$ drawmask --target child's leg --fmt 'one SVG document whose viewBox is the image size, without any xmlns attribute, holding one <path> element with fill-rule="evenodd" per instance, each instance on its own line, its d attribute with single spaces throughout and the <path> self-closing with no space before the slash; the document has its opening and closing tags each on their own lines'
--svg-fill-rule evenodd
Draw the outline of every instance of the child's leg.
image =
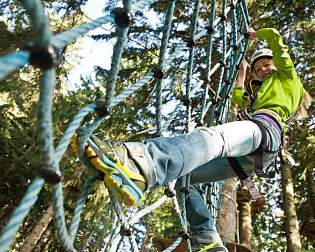
<svg viewBox="0 0 315 252">
<path fill-rule="evenodd" d="M 192 234 L 192 240 L 194 244 L 214 242 L 222 243 L 221 239 L 218 233 L 213 219 L 208 208 L 201 195 L 197 189 L 194 185 L 190 185 L 189 193 L 185 195 L 185 203 L 186 209 L 187 219 L 189 223 Z"/>
<path fill-rule="evenodd" d="M 261 141 L 261 133 L 259 127 L 254 123 L 250 121 L 237 121 L 209 128 L 200 128 L 188 134 L 167 138 L 159 138 L 151 140 L 146 144 L 147 149 L 150 154 L 154 165 L 157 178 L 157 184 L 164 184 L 176 178 L 184 175 L 192 171 L 201 166 L 213 175 L 219 177 L 222 172 L 219 166 L 211 166 L 203 165 L 214 159 L 221 157 L 238 157 L 243 156 L 252 152 L 258 147 Z M 235 175 L 230 171 L 228 176 L 221 178 L 224 179 Z M 133 157 L 131 148 L 130 150 L 131 157 Z M 210 171 L 207 169 L 214 169 Z"/>
<path fill-rule="evenodd" d="M 113 191 L 119 200 L 129 205 L 133 205 L 141 198 L 144 188 L 148 189 L 155 185 L 165 184 L 172 180 L 188 173 L 216 158 L 229 156 L 230 157 L 237 157 L 245 155 L 255 150 L 259 145 L 261 141 L 261 133 L 259 127 L 254 123 L 250 121 L 237 121 L 210 128 L 200 128 L 190 133 L 174 137 L 152 139 L 145 144 L 132 142 L 122 144 L 103 142 L 94 137 L 90 138 L 86 150 L 86 155 L 95 168 L 99 170 L 105 174 L 105 182 L 108 188 Z M 221 171 L 217 169 L 212 171 L 214 175 Z"/>
</svg>

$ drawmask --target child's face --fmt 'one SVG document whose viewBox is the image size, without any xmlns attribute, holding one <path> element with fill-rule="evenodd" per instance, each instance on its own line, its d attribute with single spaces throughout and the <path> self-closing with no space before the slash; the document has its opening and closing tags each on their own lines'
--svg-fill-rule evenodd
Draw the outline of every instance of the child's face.
<svg viewBox="0 0 315 252">
<path fill-rule="evenodd" d="M 271 74 L 273 69 L 275 68 L 273 63 L 272 59 L 264 58 L 260 58 L 262 59 L 258 59 L 254 66 L 254 74 L 256 75 L 255 77 L 259 80 L 263 81 L 267 79 Z"/>
</svg>

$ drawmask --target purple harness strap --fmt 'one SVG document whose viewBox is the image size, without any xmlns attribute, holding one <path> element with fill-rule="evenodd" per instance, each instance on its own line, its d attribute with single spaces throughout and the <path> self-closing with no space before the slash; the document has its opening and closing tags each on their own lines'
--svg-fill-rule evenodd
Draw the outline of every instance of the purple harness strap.
<svg viewBox="0 0 315 252">
<path fill-rule="evenodd" d="M 278 131 L 280 135 L 282 131 L 280 126 L 279 125 L 279 124 L 276 119 L 275 119 L 269 115 L 261 113 L 253 115 L 253 119 L 258 118 L 262 119 L 271 123 Z"/>
</svg>

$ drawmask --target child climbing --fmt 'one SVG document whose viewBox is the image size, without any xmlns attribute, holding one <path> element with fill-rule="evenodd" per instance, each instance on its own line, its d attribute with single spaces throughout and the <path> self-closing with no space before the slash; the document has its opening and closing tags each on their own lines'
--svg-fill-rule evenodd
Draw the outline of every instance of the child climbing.
<svg viewBox="0 0 315 252">
<path fill-rule="evenodd" d="M 238 176 L 233 163 L 237 163 L 245 174 L 250 175 L 268 176 L 268 169 L 274 162 L 281 144 L 281 136 L 287 122 L 295 113 L 305 97 L 306 93 L 294 68 L 293 63 L 288 53 L 288 47 L 284 44 L 281 36 L 277 30 L 272 28 L 263 28 L 256 31 L 250 28 L 248 32 L 251 40 L 259 39 L 265 40 L 271 49 L 266 48 L 255 51 L 251 58 L 250 69 L 258 85 L 257 93 L 249 86 L 245 87 L 244 82 L 248 65 L 246 61 L 241 62 L 238 78 L 234 87 L 232 101 L 237 104 L 247 108 L 248 119 L 244 120 L 231 122 L 208 128 L 204 127 L 198 128 L 190 133 L 167 138 L 163 137 L 151 139 L 144 143 L 133 142 L 118 143 L 100 140 L 93 135 L 88 139 L 85 150 L 85 155 L 96 169 L 104 173 L 105 184 L 115 195 L 119 201 L 129 206 L 135 205 L 140 199 L 143 193 L 153 187 L 165 184 L 186 174 L 191 173 L 191 183 L 200 183 L 218 181 Z M 187 210 L 196 251 L 226 251 L 211 219 L 210 214 L 202 198 L 193 189 L 187 196 Z"/>
</svg>

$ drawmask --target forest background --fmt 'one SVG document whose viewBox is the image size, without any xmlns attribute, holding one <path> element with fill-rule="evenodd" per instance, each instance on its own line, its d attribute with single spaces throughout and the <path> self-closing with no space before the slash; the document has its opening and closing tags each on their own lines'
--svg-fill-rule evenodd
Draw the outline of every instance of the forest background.
<svg viewBox="0 0 315 252">
<path fill-rule="evenodd" d="M 17 206 L 31 180 L 37 175 L 37 168 L 42 164 L 38 144 L 38 134 L 36 114 L 39 91 L 38 87 L 40 71 L 29 66 L 12 74 L 0 83 L 0 229 L 6 224 L 14 207 Z M 283 35 L 303 84 L 313 97 L 315 96 L 314 83 L 315 61 L 314 43 L 315 37 L 315 1 L 274 1 L 264 0 L 262 1 L 247 1 L 252 25 L 255 29 L 262 27 L 275 27 Z M 79 52 L 83 42 L 79 40 L 62 50 L 63 62 L 57 70 L 53 112 L 55 141 L 58 141 L 78 109 L 103 97 L 106 92 L 106 82 L 108 78 L 108 69 L 95 65 L 91 76 L 82 76 L 75 86 L 69 83 L 69 73 L 82 59 Z M 309 117 L 295 124 L 291 129 L 289 149 L 297 164 L 292 170 L 296 206 L 300 223 L 304 220 L 315 217 L 314 188 L 315 146 L 314 125 L 314 104 L 309 111 Z M 133 21 L 135 25 L 131 27 L 127 48 L 124 53 L 119 77 L 116 88 L 117 93 L 142 76 L 157 60 L 161 32 L 167 1 L 158 1 L 152 7 L 161 21 L 157 23 L 157 27 L 151 27 L 147 18 L 140 13 L 136 14 Z M 152 110 L 154 85 L 146 85 L 137 95 L 137 99 L 129 98 L 120 106 L 114 109 L 110 118 L 104 122 L 97 133 L 118 141 L 143 140 L 152 136 L 150 129 L 155 123 L 155 118 Z M 279 177 L 277 183 L 268 180 L 264 187 L 267 191 L 269 205 L 266 210 L 254 218 L 254 237 L 252 246 L 259 251 L 286 251 L 286 245 L 283 221 L 285 217 L 282 210 L 282 194 L 279 186 L 271 186 L 281 182 Z M 110 234 L 112 223 L 108 221 L 114 214 L 110 206 L 108 196 L 102 184 L 98 183 L 95 187 L 86 207 L 78 236 L 77 246 L 88 251 L 95 251 L 105 246 L 106 237 Z M 23 48 L 35 35 L 25 12 L 17 0 L 5 0 L 0 2 L 0 55 L 4 55 L 19 48 Z M 53 32 L 58 33 L 96 17 L 88 17 L 84 12 L 84 7 L 89 0 L 44 0 L 44 4 L 47 9 Z M 69 150 L 62 161 L 61 165 L 64 175 L 65 206 L 66 214 L 71 215 L 77 197 L 87 174 L 74 153 Z M 19 231 L 15 241 L 11 247 L 11 251 L 18 251 L 29 242 L 30 237 L 37 224 L 50 208 L 52 203 L 51 188 L 47 185 L 40 195 L 39 199 Z M 178 221 L 174 215 L 169 204 L 169 211 L 164 208 L 156 211 L 146 221 L 152 232 L 160 236 L 177 234 Z M 50 218 L 42 229 L 32 251 L 57 251 L 60 247 L 53 222 Z M 185 1 L 178 1 L 175 13 L 176 18 L 174 26 L 186 28 L 194 5 Z M 182 86 L 184 78 L 182 71 L 173 71 L 172 75 L 177 77 L 177 81 L 165 89 L 165 103 L 171 102 L 172 98 L 184 94 Z M 115 29 L 111 27 L 105 27 L 99 34 L 89 35 L 96 41 L 113 44 L 116 38 Z M 302 237 L 302 251 L 314 251 L 315 245 L 312 239 Z M 203 23 L 209 13 L 209 1 L 202 1 L 202 6 L 199 26 Z M 184 129 L 178 126 L 182 119 L 180 114 L 169 132 L 181 133 Z M 118 1 L 104 2 L 104 14 L 115 7 Z M 196 56 L 201 63 L 204 56 L 201 52 Z M 159 198 L 159 191 L 148 199 Z M 201 68 L 196 67 L 193 71 L 203 73 Z M 172 36 L 180 36 L 174 28 Z M 146 199 L 141 204 L 146 205 Z"/>
</svg>

